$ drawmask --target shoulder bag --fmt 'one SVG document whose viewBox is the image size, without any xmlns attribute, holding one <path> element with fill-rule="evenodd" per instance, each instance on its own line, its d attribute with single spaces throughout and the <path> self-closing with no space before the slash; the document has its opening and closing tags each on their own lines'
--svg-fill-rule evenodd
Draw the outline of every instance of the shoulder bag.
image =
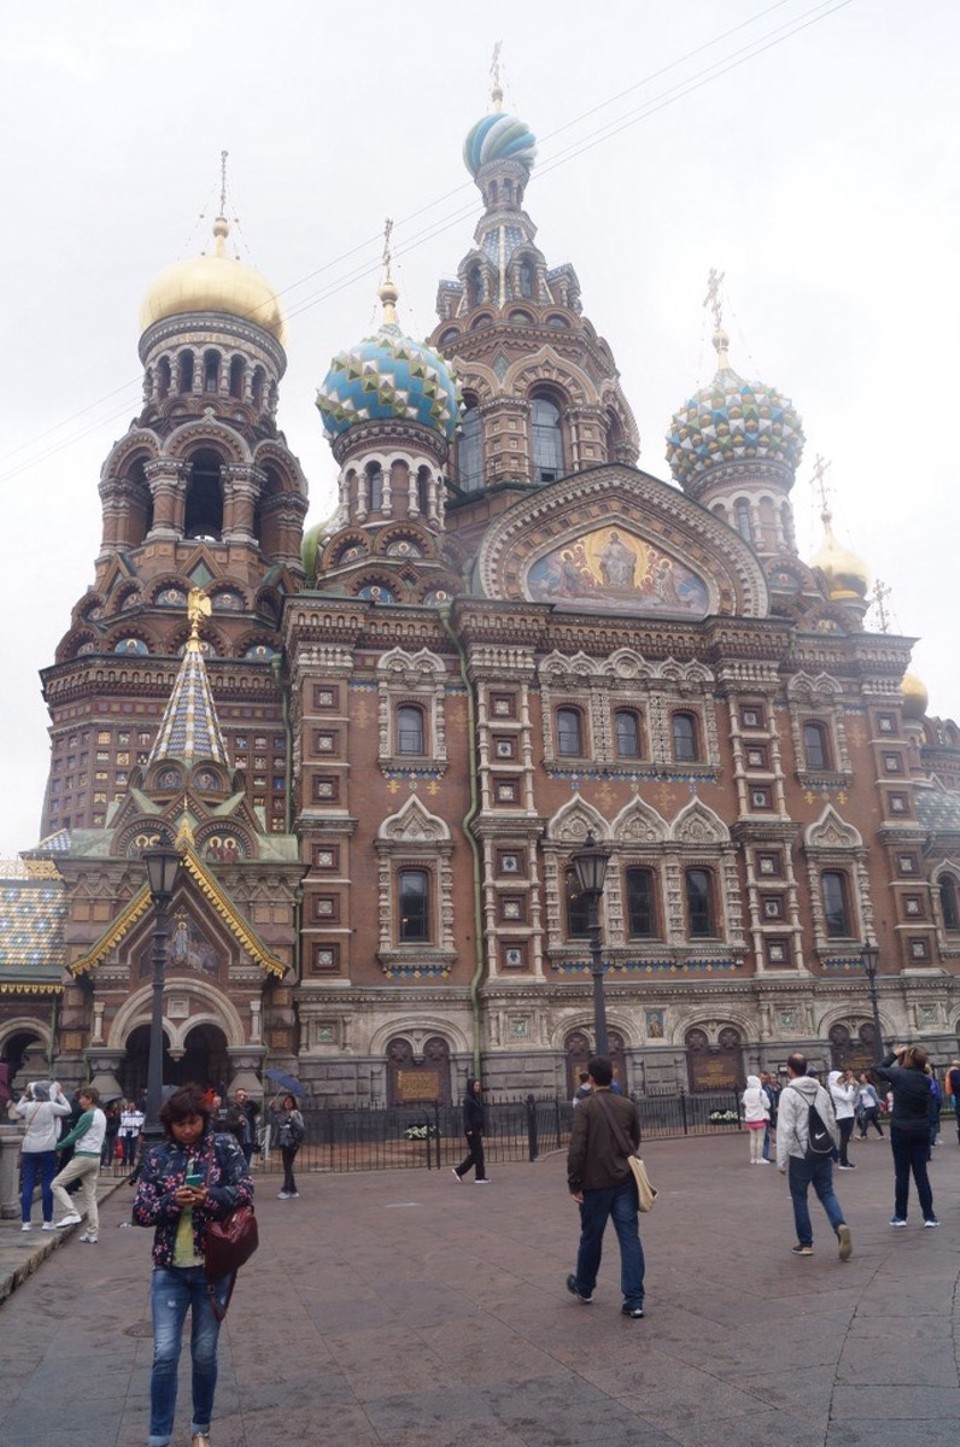
<svg viewBox="0 0 960 1447">
<path fill-rule="evenodd" d="M 222 1218 L 208 1218 L 205 1231 L 204 1266 L 212 1309 L 218 1321 L 222 1321 L 226 1315 L 236 1280 L 236 1273 L 252 1256 L 259 1246 L 258 1227 L 253 1205 L 244 1203 Z M 216 1283 L 229 1276 L 233 1276 L 225 1301 L 221 1307 L 216 1300 Z M 216 1155 L 216 1143 L 207 1167 L 207 1183 Z"/>
<path fill-rule="evenodd" d="M 596 1092 L 596 1097 L 601 1103 L 601 1107 L 611 1125 L 618 1144 L 625 1154 L 637 1188 L 639 1212 L 644 1213 L 651 1211 L 659 1192 L 652 1184 L 648 1176 L 643 1160 L 635 1152 L 631 1143 L 604 1098 L 604 1093 Z"/>
</svg>

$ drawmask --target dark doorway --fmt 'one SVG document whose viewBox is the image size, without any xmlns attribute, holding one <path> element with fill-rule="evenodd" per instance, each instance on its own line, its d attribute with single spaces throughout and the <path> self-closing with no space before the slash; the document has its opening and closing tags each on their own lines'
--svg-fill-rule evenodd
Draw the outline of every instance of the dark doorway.
<svg viewBox="0 0 960 1447">
<path fill-rule="evenodd" d="M 227 1087 L 229 1083 L 229 1062 L 224 1032 L 210 1023 L 196 1026 L 188 1035 L 184 1053 L 180 1059 L 173 1060 L 164 1037 L 163 1084 L 165 1088 L 181 1086 L 188 1083 L 196 1083 L 202 1086 Z M 146 1090 L 149 1046 L 149 1025 L 140 1025 L 132 1032 L 127 1042 L 127 1055 L 120 1073 L 120 1082 L 127 1098 L 141 1100 Z"/>
</svg>

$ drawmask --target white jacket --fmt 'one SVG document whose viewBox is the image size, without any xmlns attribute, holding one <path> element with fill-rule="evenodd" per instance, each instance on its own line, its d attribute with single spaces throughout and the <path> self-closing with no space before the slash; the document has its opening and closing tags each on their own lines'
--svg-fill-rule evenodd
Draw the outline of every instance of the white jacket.
<svg viewBox="0 0 960 1447">
<path fill-rule="evenodd" d="M 859 1086 L 855 1084 L 841 1084 L 841 1072 L 834 1071 L 829 1073 L 828 1078 L 829 1089 L 837 1119 L 852 1118 L 855 1114 L 856 1106 L 859 1094 Z"/>
<path fill-rule="evenodd" d="M 26 1129 L 21 1145 L 23 1153 L 40 1153 L 54 1150 L 60 1135 L 60 1125 L 59 1118 L 70 1114 L 71 1107 L 59 1090 L 56 1097 L 48 1101 L 37 1101 L 24 1099 L 8 1107 L 8 1114 L 25 1120 Z"/>
<path fill-rule="evenodd" d="M 791 1079 L 780 1095 L 777 1128 L 777 1166 L 785 1170 L 790 1157 L 805 1159 L 808 1142 L 808 1117 L 810 1104 L 815 1104 L 818 1112 L 829 1130 L 836 1146 L 839 1146 L 839 1135 L 831 1096 L 816 1079 L 804 1076 Z"/>
<path fill-rule="evenodd" d="M 769 1100 L 761 1085 L 759 1077 L 750 1074 L 747 1078 L 747 1087 L 742 1096 L 742 1103 L 745 1123 L 769 1120 L 770 1114 Z"/>
</svg>

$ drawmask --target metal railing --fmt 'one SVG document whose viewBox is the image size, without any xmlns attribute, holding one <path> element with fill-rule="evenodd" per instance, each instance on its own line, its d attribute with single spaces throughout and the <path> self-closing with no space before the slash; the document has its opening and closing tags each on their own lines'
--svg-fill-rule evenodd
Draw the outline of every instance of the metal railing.
<svg viewBox="0 0 960 1447">
<path fill-rule="evenodd" d="M 341 1172 L 411 1168 L 442 1169 L 456 1165 L 465 1154 L 461 1107 L 432 1102 L 390 1107 L 320 1107 L 307 1101 L 301 1104 L 306 1133 L 296 1158 L 296 1172 Z M 529 1161 L 567 1147 L 575 1108 L 567 1098 L 531 1096 L 485 1103 L 484 1150 L 489 1163 Z M 637 1097 L 642 1140 L 735 1131 L 741 1126 L 738 1092 L 690 1093 L 682 1091 L 677 1094 Z M 282 1171 L 280 1153 L 276 1140 L 279 1115 L 270 1114 L 259 1136 L 258 1169 L 275 1173 Z"/>
</svg>

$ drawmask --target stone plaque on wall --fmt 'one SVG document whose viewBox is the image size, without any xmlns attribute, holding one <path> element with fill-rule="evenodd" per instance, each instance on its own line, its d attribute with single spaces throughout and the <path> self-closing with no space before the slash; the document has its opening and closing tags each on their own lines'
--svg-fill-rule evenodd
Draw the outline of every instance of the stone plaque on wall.
<svg viewBox="0 0 960 1447">
<path fill-rule="evenodd" d="M 438 1071 L 420 1069 L 412 1071 L 399 1070 L 396 1074 L 396 1091 L 398 1103 L 415 1103 L 425 1101 L 434 1101 L 442 1097 L 440 1076 Z"/>
</svg>

